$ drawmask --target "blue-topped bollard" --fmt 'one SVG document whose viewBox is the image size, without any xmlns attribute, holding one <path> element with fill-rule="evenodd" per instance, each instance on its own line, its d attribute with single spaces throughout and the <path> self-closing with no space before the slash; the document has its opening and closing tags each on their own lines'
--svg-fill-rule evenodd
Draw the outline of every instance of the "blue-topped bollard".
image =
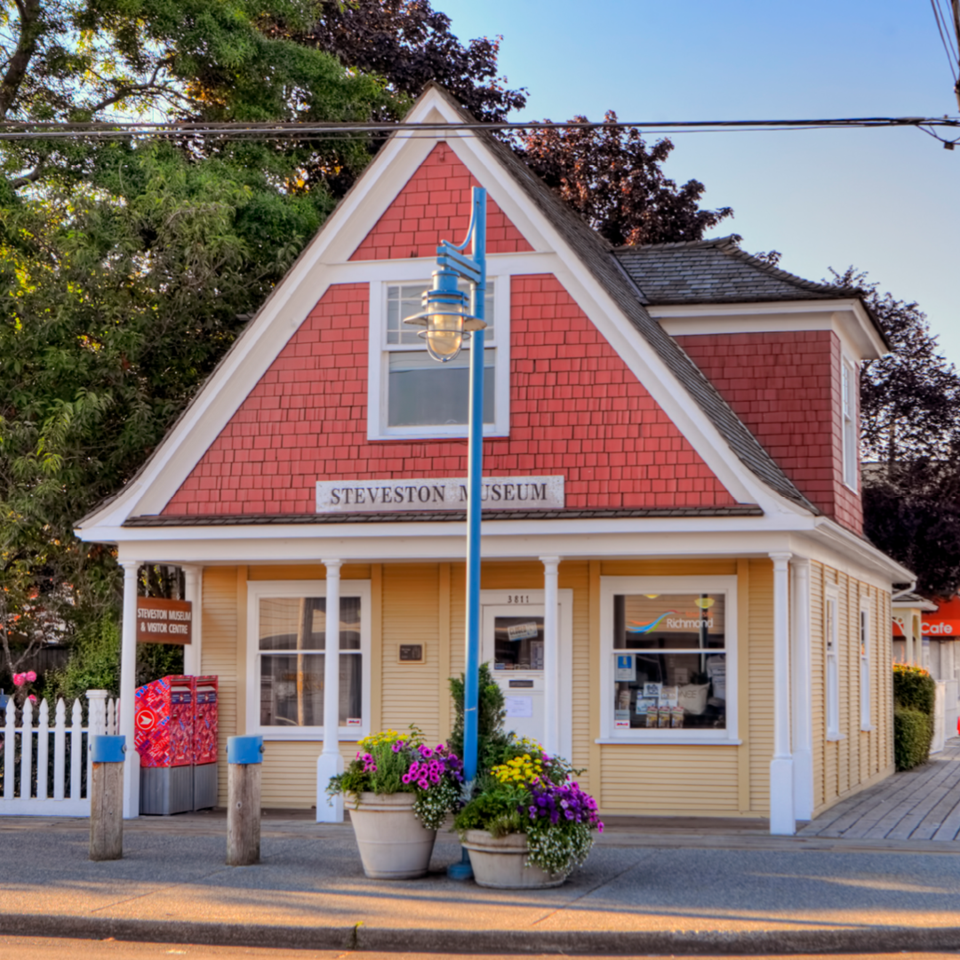
<svg viewBox="0 0 960 960">
<path fill-rule="evenodd" d="M 126 747 L 124 736 L 95 735 L 90 738 L 91 768 L 91 778 L 89 786 L 90 810 L 90 836 L 89 859 L 93 861 L 113 860 L 122 858 L 123 835 L 123 773 Z"/>
<path fill-rule="evenodd" d="M 234 736 L 227 739 L 228 779 L 228 810 L 227 865 L 251 865 L 259 862 L 260 856 L 261 774 L 262 768 L 263 736 Z"/>
</svg>

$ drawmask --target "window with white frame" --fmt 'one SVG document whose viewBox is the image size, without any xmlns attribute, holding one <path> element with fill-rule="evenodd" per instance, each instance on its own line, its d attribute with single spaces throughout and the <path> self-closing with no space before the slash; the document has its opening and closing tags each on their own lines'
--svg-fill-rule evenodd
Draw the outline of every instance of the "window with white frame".
<svg viewBox="0 0 960 960">
<path fill-rule="evenodd" d="M 824 620 L 825 661 L 826 734 L 828 740 L 840 740 L 839 717 L 839 660 L 838 656 L 839 638 L 839 599 L 836 591 L 828 589 L 825 597 Z"/>
<path fill-rule="evenodd" d="M 459 357 L 442 364 L 429 356 L 419 328 L 404 324 L 405 319 L 422 311 L 422 293 L 431 286 L 429 279 L 412 282 L 374 284 L 371 290 L 371 349 L 369 431 L 371 439 L 399 436 L 422 437 L 465 436 L 468 419 L 470 351 L 472 340 L 466 340 Z M 507 435 L 509 419 L 509 384 L 508 277 L 488 278 L 484 303 L 485 331 L 484 370 L 484 432 L 488 435 Z M 469 293 L 468 284 L 461 282 L 461 290 Z"/>
<path fill-rule="evenodd" d="M 322 737 L 325 688 L 325 659 L 327 654 L 325 585 L 324 581 L 254 582 L 248 583 L 248 730 L 276 739 L 317 739 Z M 340 738 L 356 739 L 368 733 L 370 675 L 369 582 L 341 581 L 338 649 Z"/>
<path fill-rule="evenodd" d="M 843 458 L 842 466 L 844 483 L 855 491 L 858 487 L 858 467 L 857 390 L 857 375 L 855 365 L 844 357 L 841 361 L 841 399 Z"/>
<path fill-rule="evenodd" d="M 601 668 L 602 738 L 617 741 L 649 742 L 666 741 L 728 742 L 736 738 L 736 577 L 730 577 L 670 578 L 601 578 Z"/>
<path fill-rule="evenodd" d="M 861 603 L 859 623 L 860 655 L 860 718 L 861 730 L 868 731 L 873 729 L 871 722 L 870 681 L 870 649 L 871 645 L 870 630 L 870 619 L 871 611 L 869 601 L 865 600 Z"/>
</svg>

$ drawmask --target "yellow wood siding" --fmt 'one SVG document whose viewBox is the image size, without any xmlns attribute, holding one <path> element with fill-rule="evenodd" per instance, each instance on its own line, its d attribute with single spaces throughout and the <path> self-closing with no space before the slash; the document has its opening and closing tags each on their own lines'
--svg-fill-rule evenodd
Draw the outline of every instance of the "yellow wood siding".
<svg viewBox="0 0 960 960">
<path fill-rule="evenodd" d="M 227 779 L 226 746 L 227 737 L 237 734 L 237 709 L 239 694 L 237 679 L 237 654 L 238 610 L 237 595 L 238 569 L 231 567 L 210 567 L 203 572 L 202 596 L 203 600 L 202 621 L 201 673 L 205 675 L 216 675 L 219 679 L 218 730 L 218 749 L 219 805 L 225 805 Z"/>
<path fill-rule="evenodd" d="M 773 756 L 774 740 L 773 563 L 769 560 L 750 560 L 749 565 L 749 623 L 746 637 L 741 639 L 741 654 L 747 657 L 748 689 L 740 697 L 741 722 L 748 732 L 750 751 L 749 763 L 751 812 L 759 816 L 769 817 L 770 796 L 769 792 L 770 764 Z"/>
<path fill-rule="evenodd" d="M 732 746 L 654 745 L 606 745 L 602 746 L 602 812 L 606 814 L 735 816 L 739 815 L 737 748 Z"/>
<path fill-rule="evenodd" d="M 892 642 L 890 593 L 822 563 L 811 562 L 811 632 L 812 714 L 815 815 L 892 772 Z M 838 601 L 839 740 L 827 740 L 826 717 L 826 601 L 830 586 L 836 589 Z M 863 601 L 869 601 L 869 630 L 870 730 L 861 730 L 860 612 Z"/>
<path fill-rule="evenodd" d="M 389 564 L 383 566 L 382 679 L 382 727 L 403 731 L 413 722 L 422 729 L 429 740 L 436 742 L 440 734 L 438 690 L 441 657 L 439 651 L 440 578 L 438 564 Z M 423 663 L 399 663 L 399 644 L 425 644 L 425 659 Z"/>
</svg>

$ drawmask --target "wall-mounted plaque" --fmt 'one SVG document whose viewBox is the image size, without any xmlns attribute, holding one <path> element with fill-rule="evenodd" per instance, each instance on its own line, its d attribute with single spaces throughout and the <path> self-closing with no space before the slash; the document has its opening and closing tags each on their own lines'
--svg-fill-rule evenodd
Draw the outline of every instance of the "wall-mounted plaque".
<svg viewBox="0 0 960 960">
<path fill-rule="evenodd" d="M 137 641 L 144 643 L 160 643 L 182 645 L 190 644 L 192 640 L 192 603 L 188 601 L 156 598 L 137 598 Z"/>
<path fill-rule="evenodd" d="M 418 512 L 448 510 L 465 510 L 468 501 L 466 477 L 452 478 L 416 478 L 393 480 L 318 481 L 316 485 L 316 512 L 322 514 L 345 513 L 373 513 Z M 555 510 L 564 508 L 564 475 L 551 476 L 501 477 L 485 477 L 482 481 L 481 501 L 484 510 L 504 511 Z"/>
<path fill-rule="evenodd" d="M 425 660 L 425 649 L 423 644 L 399 644 L 398 661 L 402 663 L 423 663 Z"/>
</svg>

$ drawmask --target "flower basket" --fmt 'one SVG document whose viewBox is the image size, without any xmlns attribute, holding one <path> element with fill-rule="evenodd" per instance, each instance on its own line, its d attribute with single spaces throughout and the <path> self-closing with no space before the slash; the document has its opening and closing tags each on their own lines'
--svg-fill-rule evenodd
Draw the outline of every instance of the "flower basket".
<svg viewBox="0 0 960 960">
<path fill-rule="evenodd" d="M 437 831 L 425 828 L 417 818 L 414 811 L 416 796 L 412 793 L 398 793 L 383 795 L 363 793 L 347 797 L 345 805 L 349 811 L 366 876 L 376 879 L 409 879 L 425 875 L 429 866 Z"/>
<path fill-rule="evenodd" d="M 466 830 L 463 839 L 463 845 L 469 852 L 475 882 L 482 887 L 502 889 L 538 889 L 556 887 L 565 882 L 573 866 L 558 874 L 550 874 L 535 864 L 528 862 L 529 848 L 526 834 L 514 832 L 497 838 L 485 830 Z"/>
<path fill-rule="evenodd" d="M 500 746 L 498 762 L 479 774 L 474 795 L 456 816 L 455 825 L 464 846 L 469 852 L 476 882 L 481 886 L 508 889 L 532 889 L 558 886 L 585 860 L 593 843 L 594 833 L 603 831 L 595 801 L 581 789 L 573 777 L 576 772 L 563 759 L 548 756 L 540 745 L 528 740 L 512 738 Z"/>
<path fill-rule="evenodd" d="M 360 750 L 343 773 L 330 779 L 327 794 L 343 793 L 357 839 L 364 871 L 368 877 L 380 879 L 406 879 L 422 876 L 427 872 L 438 828 L 450 812 L 460 806 L 462 765 L 458 757 L 441 744 L 433 748 L 426 745 L 419 730 L 413 726 L 410 733 L 401 734 L 391 730 L 364 738 L 360 743 Z"/>
</svg>

